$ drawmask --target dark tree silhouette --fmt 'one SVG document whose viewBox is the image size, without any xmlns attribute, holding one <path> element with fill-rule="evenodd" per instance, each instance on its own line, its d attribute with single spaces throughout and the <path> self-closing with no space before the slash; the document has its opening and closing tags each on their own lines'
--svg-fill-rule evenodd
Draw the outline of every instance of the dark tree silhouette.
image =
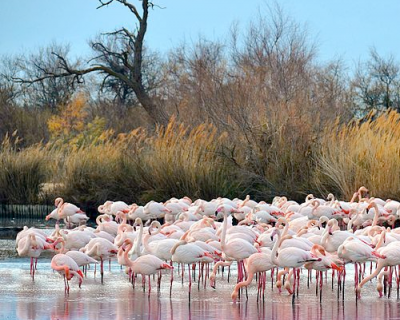
<svg viewBox="0 0 400 320">
<path fill-rule="evenodd" d="M 125 0 L 111 0 L 107 1 L 99 0 L 100 4 L 97 9 L 106 7 L 114 2 L 120 3 L 128 9 L 133 15 L 136 20 L 136 28 L 132 31 L 124 27 L 112 32 L 104 34 L 91 44 L 96 56 L 89 60 L 87 68 L 76 68 L 68 60 L 66 56 L 53 52 L 59 61 L 61 67 L 57 70 L 44 70 L 43 76 L 28 79 L 16 78 L 16 81 L 31 84 L 43 81 L 50 78 L 71 77 L 74 81 L 79 83 L 84 80 L 84 76 L 91 73 L 95 73 L 103 77 L 103 86 L 108 83 L 110 79 L 116 80 L 124 91 L 132 91 L 153 122 L 156 124 L 166 124 L 168 120 L 168 116 L 163 107 L 157 104 L 150 93 L 152 89 L 145 80 L 143 68 L 144 41 L 147 28 L 149 10 L 155 6 L 150 0 L 141 0 L 141 11 L 140 13 L 137 6 Z M 102 38 L 105 41 L 97 41 Z"/>
</svg>

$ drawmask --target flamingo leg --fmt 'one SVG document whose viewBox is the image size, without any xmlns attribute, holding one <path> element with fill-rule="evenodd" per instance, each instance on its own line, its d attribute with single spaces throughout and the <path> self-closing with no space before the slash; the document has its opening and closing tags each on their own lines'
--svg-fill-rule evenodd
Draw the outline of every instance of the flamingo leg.
<svg viewBox="0 0 400 320">
<path fill-rule="evenodd" d="M 323 279 L 323 273 L 321 270 L 320 275 L 320 283 L 319 287 L 320 295 L 320 305 L 322 302 L 322 295 Z"/>
<path fill-rule="evenodd" d="M 148 297 L 150 297 L 151 289 L 151 279 L 149 274 L 148 276 Z"/>
<path fill-rule="evenodd" d="M 396 273 L 396 277 L 397 293 L 397 299 L 399 299 L 399 291 L 400 275 L 400 264 L 397 269 L 395 269 Z"/>
<path fill-rule="evenodd" d="M 170 280 L 170 297 L 172 296 L 172 292 L 173 278 L 173 270 L 171 267 L 171 271 Z M 171 259 L 170 264 L 170 265 L 172 268 L 173 263 Z"/>
<path fill-rule="evenodd" d="M 188 265 L 189 271 L 189 299 L 190 301 L 191 293 L 191 287 L 192 283 L 191 282 L 191 278 L 190 265 Z"/>
<path fill-rule="evenodd" d="M 199 270 L 198 275 L 198 290 L 200 290 L 200 286 L 202 271 L 202 266 L 200 261 L 199 263 L 199 267 L 198 265 Z"/>
<path fill-rule="evenodd" d="M 104 258 L 100 257 L 100 262 L 101 260 L 100 267 L 101 271 L 100 269 L 101 277 L 101 284 L 103 284 L 104 273 L 103 266 L 104 268 L 103 263 L 103 259 Z"/>
</svg>

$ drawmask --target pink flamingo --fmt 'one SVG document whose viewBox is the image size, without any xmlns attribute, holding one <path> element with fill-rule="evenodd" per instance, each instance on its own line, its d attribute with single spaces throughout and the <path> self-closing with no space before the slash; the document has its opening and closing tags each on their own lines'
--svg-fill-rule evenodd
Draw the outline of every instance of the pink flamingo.
<svg viewBox="0 0 400 320">
<path fill-rule="evenodd" d="M 132 241 L 129 239 L 125 239 L 124 243 L 127 247 L 125 254 L 125 261 L 128 268 L 129 266 L 134 274 L 141 274 L 143 278 L 147 275 L 148 279 L 149 288 L 148 292 L 149 296 L 151 291 L 151 286 L 150 275 L 156 274 L 159 270 L 166 269 L 172 269 L 174 268 L 157 257 L 153 255 L 149 254 L 143 255 L 139 257 L 134 261 L 130 260 L 128 256 L 128 252 L 132 249 L 133 245 Z"/>
<path fill-rule="evenodd" d="M 400 264 L 400 241 L 395 241 L 386 246 L 378 250 L 378 251 L 381 256 L 377 261 L 377 266 L 374 272 L 369 275 L 370 276 L 365 277 L 357 287 L 356 292 L 359 299 L 361 295 L 361 290 L 365 283 L 366 283 L 378 275 L 383 268 L 386 267 L 396 266 Z"/>
<path fill-rule="evenodd" d="M 101 283 L 103 283 L 104 273 L 104 259 L 111 259 L 111 257 L 118 253 L 118 249 L 113 243 L 106 239 L 102 238 L 94 238 L 83 248 L 79 250 L 83 252 L 96 259 L 100 259 L 100 263 Z"/>
<path fill-rule="evenodd" d="M 37 259 L 41 254 L 45 250 L 54 249 L 54 245 L 48 243 L 40 237 L 33 232 L 26 235 L 20 239 L 19 239 L 17 247 L 17 251 L 19 256 L 23 257 L 27 256 L 30 257 L 30 273 L 34 281 L 35 270 L 36 270 Z"/>
<path fill-rule="evenodd" d="M 312 269 L 317 271 L 317 293 L 319 287 L 320 297 L 320 302 L 322 302 L 322 295 L 323 277 L 323 273 L 328 270 L 332 269 L 338 271 L 339 273 L 343 271 L 343 263 L 336 254 L 334 255 L 327 252 L 324 247 L 318 244 L 314 244 L 310 251 L 314 256 L 319 258 L 321 260 L 317 261 L 308 262 L 303 266 L 310 271 Z M 285 287 L 288 286 L 285 282 Z"/>
<path fill-rule="evenodd" d="M 99 262 L 83 252 L 77 251 L 68 251 L 65 247 L 65 240 L 61 237 L 60 237 L 53 243 L 54 249 L 55 251 L 59 253 L 63 253 L 70 257 L 76 262 L 79 267 L 83 267 L 83 270 L 85 270 L 85 267 L 91 263 L 93 263 L 97 264 Z M 60 248 L 56 248 L 56 247 L 59 242 L 62 246 Z"/>
<path fill-rule="evenodd" d="M 286 285 L 285 287 L 291 295 L 292 294 L 295 293 L 296 286 L 298 287 L 299 278 L 299 274 L 296 269 L 297 268 L 303 266 L 307 262 L 316 261 L 320 261 L 322 258 L 318 258 L 309 251 L 306 251 L 299 248 L 294 247 L 290 247 L 282 249 L 279 249 L 281 243 L 281 234 L 279 229 L 276 227 L 271 235 L 271 240 L 276 233 L 278 237 L 275 243 L 271 255 L 271 259 L 273 263 L 277 266 L 286 268 L 285 270 L 278 273 L 278 280 L 276 285 L 280 290 L 281 286 L 281 281 L 280 277 L 289 272 L 289 268 L 293 268 L 294 280 L 293 286 L 293 290 L 288 289 Z"/>
<path fill-rule="evenodd" d="M 258 251 L 251 243 L 243 239 L 238 237 L 230 239 L 230 241 L 226 243 L 227 224 L 228 214 L 240 211 L 229 205 L 223 205 L 217 208 L 217 212 L 222 212 L 224 217 L 221 235 L 221 247 L 223 254 L 224 260 L 228 260 L 230 262 L 224 261 L 220 261 L 215 264 L 211 275 L 210 276 L 210 283 L 211 287 L 215 288 L 215 282 L 216 272 L 219 266 L 230 266 L 234 260 L 238 262 L 238 280 L 239 282 L 243 280 L 243 264 L 242 260 L 247 258 Z M 242 230 L 248 230 L 254 233 L 253 231 L 241 226 L 237 226 L 233 228 L 245 228 Z"/>
<path fill-rule="evenodd" d="M 72 279 L 76 275 L 79 279 L 79 289 L 83 280 L 83 276 L 82 272 L 76 262 L 70 257 L 64 254 L 56 254 L 51 261 L 51 268 L 56 271 L 64 277 L 65 291 L 68 295 L 70 289 L 68 281 Z"/>
<path fill-rule="evenodd" d="M 236 302 L 240 288 L 248 286 L 251 282 L 254 276 L 254 274 L 259 273 L 262 280 L 259 285 L 259 292 L 260 294 L 262 289 L 262 295 L 264 295 L 265 287 L 265 275 L 261 274 L 275 267 L 271 260 L 271 250 L 264 248 L 265 251 L 252 254 L 247 260 L 247 280 L 237 283 L 231 295 L 233 302 Z"/>
<path fill-rule="evenodd" d="M 214 257 L 208 251 L 193 243 L 187 243 L 186 238 L 189 231 L 187 231 L 176 244 L 172 247 L 170 252 L 172 255 L 171 261 L 183 264 L 182 265 L 182 282 L 183 280 L 184 264 L 187 264 L 189 268 L 189 297 L 190 299 L 192 282 L 191 279 L 191 273 L 190 266 L 198 262 L 209 263 L 214 261 Z M 172 283 L 173 279 L 171 274 L 170 295 L 172 292 Z"/>
<path fill-rule="evenodd" d="M 59 197 L 55 199 L 55 206 L 57 206 L 59 219 L 63 219 L 67 217 L 72 216 L 79 213 L 84 213 L 80 208 L 73 204 L 66 202 L 60 197 Z"/>
</svg>

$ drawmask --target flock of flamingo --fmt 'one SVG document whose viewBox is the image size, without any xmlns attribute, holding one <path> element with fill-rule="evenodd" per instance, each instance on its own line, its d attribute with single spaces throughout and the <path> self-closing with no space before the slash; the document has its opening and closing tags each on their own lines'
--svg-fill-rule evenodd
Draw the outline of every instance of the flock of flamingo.
<svg viewBox="0 0 400 320">
<path fill-rule="evenodd" d="M 229 280 L 232 262 L 237 262 L 237 279 L 231 296 L 234 303 L 240 296 L 241 288 L 249 286 L 256 276 L 257 298 L 264 298 L 267 277 L 265 272 L 270 271 L 271 284 L 280 291 L 285 290 L 294 297 L 299 293 L 300 277 L 307 273 L 308 284 L 316 276 L 316 291 L 322 292 L 323 279 L 331 269 L 332 287 L 336 277 L 339 291 L 344 293 L 347 264 L 354 264 L 354 281 L 356 297 L 360 298 L 362 287 L 370 280 L 377 276 L 377 289 L 381 298 L 384 288 L 391 288 L 394 273 L 399 293 L 400 265 L 400 228 L 394 228 L 395 221 L 400 217 L 400 201 L 371 198 L 366 187 L 361 187 L 349 202 L 337 200 L 331 193 L 326 200 L 308 195 L 303 203 L 288 201 L 286 197 L 275 197 L 271 203 L 253 201 L 248 195 L 244 200 L 220 198 L 209 201 L 199 199 L 193 202 L 190 198 L 172 198 L 163 203 L 151 201 L 144 206 L 129 205 L 121 201 L 107 201 L 98 208 L 99 214 L 96 219 L 97 228 L 86 227 L 87 216 L 76 205 L 65 202 L 60 197 L 55 200 L 56 209 L 45 218 L 58 220 L 54 231 L 50 236 L 39 229 L 26 227 L 17 235 L 16 244 L 19 256 L 31 258 L 30 272 L 34 280 L 37 259 L 43 251 L 47 250 L 55 253 L 51 261 L 51 268 L 63 276 L 66 294 L 69 294 L 69 281 L 76 276 L 81 287 L 89 264 L 100 265 L 101 282 L 103 283 L 104 271 L 103 262 L 115 259 L 124 269 L 134 288 L 137 277 L 141 275 L 143 289 L 148 279 L 148 294 L 151 290 L 151 275 L 158 276 L 157 287 L 161 287 L 163 270 L 168 268 L 170 295 L 177 275 L 182 282 L 187 271 L 189 299 L 193 280 L 197 280 L 197 285 L 216 287 L 216 282 Z M 62 218 L 68 228 L 61 229 L 59 222 Z M 228 277 L 216 277 L 228 269 Z M 233 218 L 239 222 L 233 226 Z M 367 266 L 370 261 L 369 272 Z"/>
</svg>

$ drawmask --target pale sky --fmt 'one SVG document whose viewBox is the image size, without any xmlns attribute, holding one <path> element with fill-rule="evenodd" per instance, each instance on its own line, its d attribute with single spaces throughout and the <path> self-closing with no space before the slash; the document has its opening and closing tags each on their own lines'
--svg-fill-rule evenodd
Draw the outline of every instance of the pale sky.
<svg viewBox="0 0 400 320">
<path fill-rule="evenodd" d="M 242 30 L 257 16 L 259 11 L 267 13 L 267 4 L 279 3 L 285 13 L 301 25 L 306 25 L 310 38 L 315 40 L 318 46 L 318 57 L 321 62 L 340 57 L 350 66 L 360 59 L 367 59 L 370 47 L 375 46 L 380 55 L 392 54 L 400 61 L 400 0 L 394 0 L 221 0 L 153 0 L 164 9 L 155 8 L 150 14 L 147 41 L 147 46 L 154 50 L 165 52 L 173 48 L 183 41 L 195 42 L 200 35 L 212 40 L 227 37 L 231 24 L 235 21 L 239 22 Z M 134 19 L 131 13 L 119 3 L 115 3 L 106 8 L 95 10 L 100 3 L 96 0 L 2 0 L 0 4 L 0 55 L 30 52 L 48 45 L 53 41 L 70 44 L 72 54 L 83 55 L 90 52 L 87 41 L 99 33 L 113 30 L 121 26 L 133 26 Z M 140 6 L 140 1 L 130 0 L 135 4 Z"/>
</svg>

